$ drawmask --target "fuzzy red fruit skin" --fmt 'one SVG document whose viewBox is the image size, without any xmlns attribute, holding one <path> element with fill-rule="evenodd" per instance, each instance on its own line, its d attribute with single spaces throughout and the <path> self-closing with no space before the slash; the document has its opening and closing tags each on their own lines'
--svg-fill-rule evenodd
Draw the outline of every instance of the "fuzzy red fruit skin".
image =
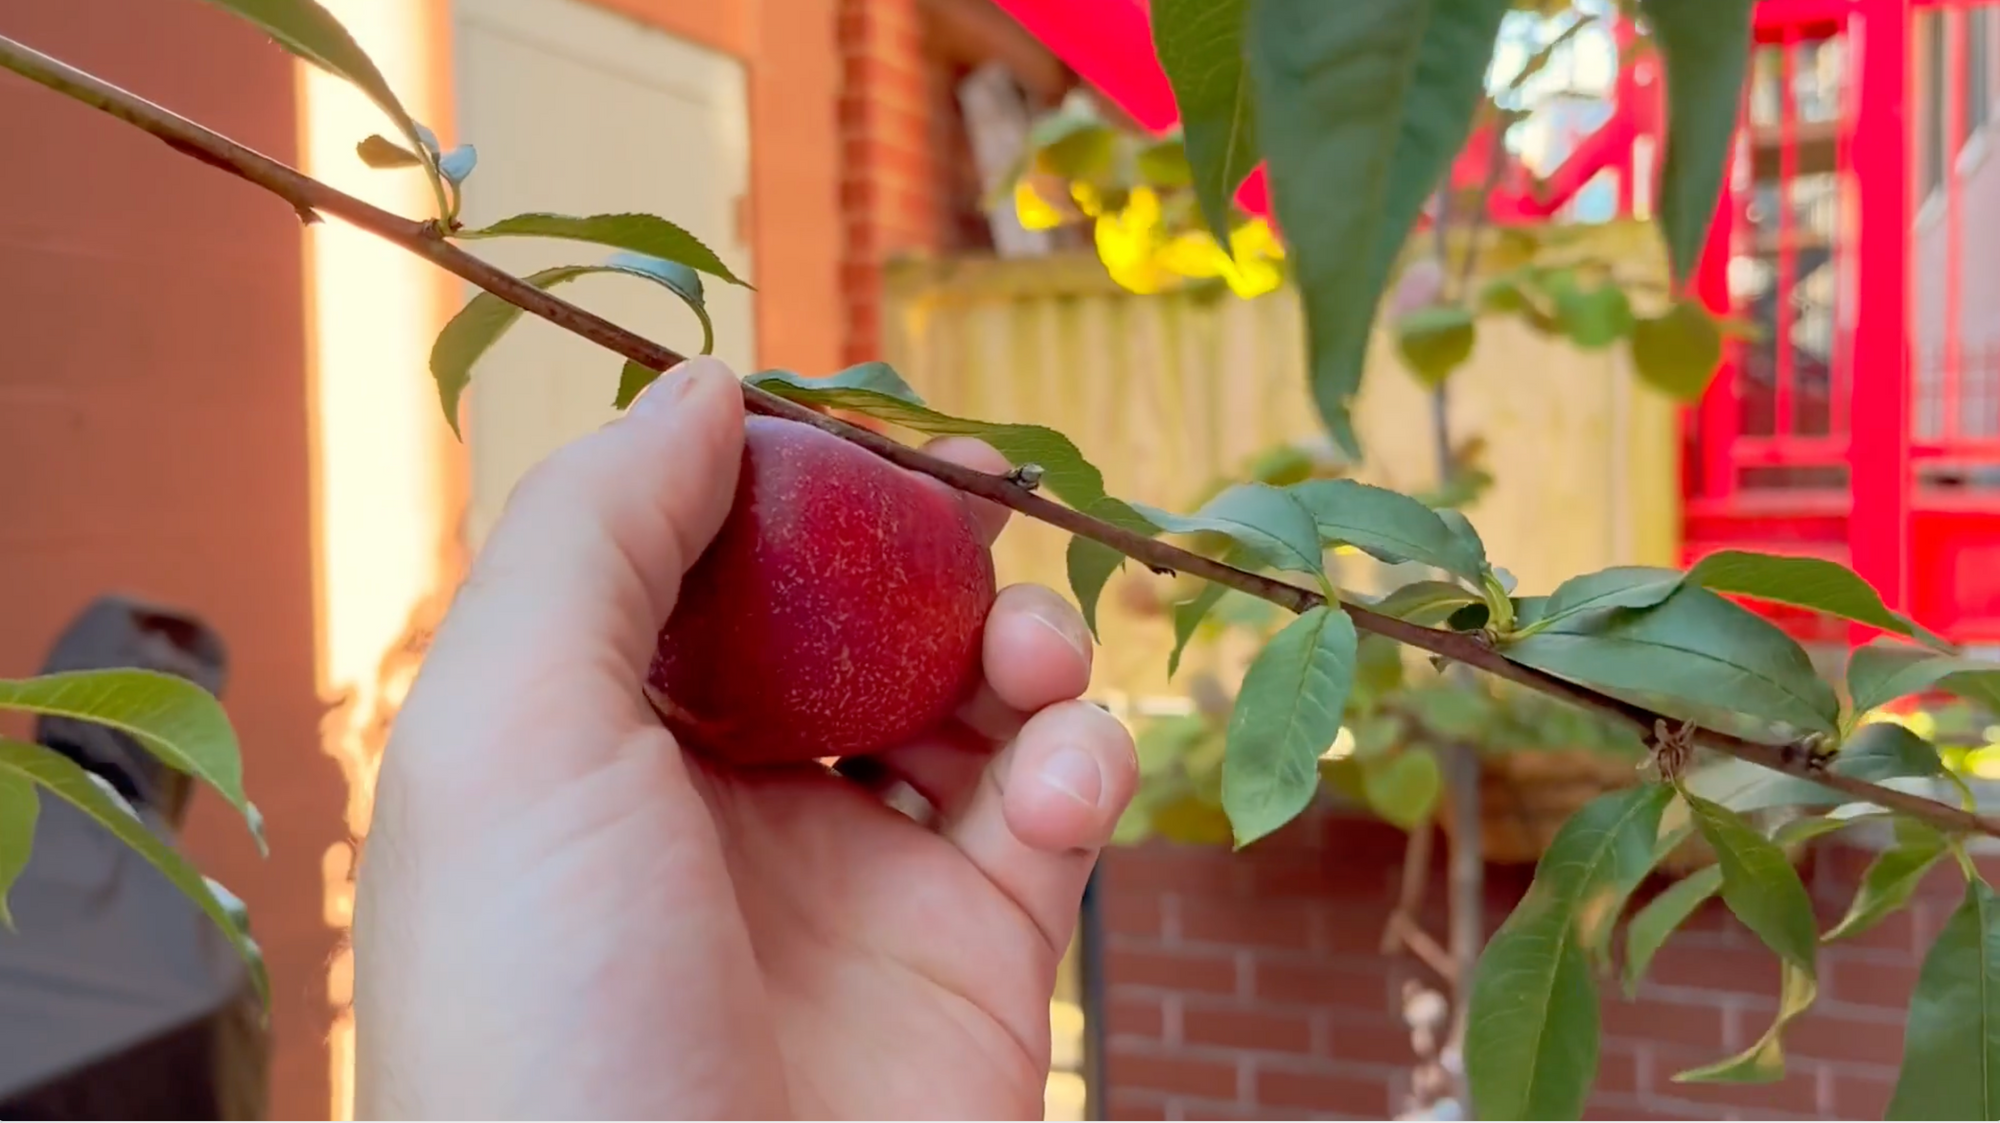
<svg viewBox="0 0 2000 1123">
<path fill-rule="evenodd" d="M 649 695 L 685 747 L 733 765 L 773 765 L 880 752 L 943 722 L 971 690 L 979 671 L 983 626 L 996 594 L 994 567 L 965 498 L 850 443 L 799 422 L 753 415 L 747 418 L 743 464 L 733 505 L 719 532 L 683 581 L 676 610 L 661 632 L 647 682 Z"/>
</svg>

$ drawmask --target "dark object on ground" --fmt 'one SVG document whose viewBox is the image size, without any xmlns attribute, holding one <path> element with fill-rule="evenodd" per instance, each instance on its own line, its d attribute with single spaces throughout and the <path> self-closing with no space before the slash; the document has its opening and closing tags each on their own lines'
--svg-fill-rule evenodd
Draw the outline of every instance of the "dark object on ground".
<svg viewBox="0 0 2000 1123">
<path fill-rule="evenodd" d="M 203 913 L 141 856 L 66 802 L 43 794 L 31 860 L 8 896 L 17 931 L 0 930 L 0 1119 L 262 1119 L 266 1107 L 269 1045 L 253 983 L 236 951 Z M 45 662 L 44 672 L 137 667 L 180 675 L 219 695 L 227 672 L 221 637 L 197 617 L 122 597 L 108 596 L 94 601 L 66 630 Z M 157 835 L 174 844 L 192 791 L 187 777 L 162 765 L 129 737 L 101 725 L 49 717 L 36 723 L 35 740 L 83 766 L 118 791 Z"/>
</svg>

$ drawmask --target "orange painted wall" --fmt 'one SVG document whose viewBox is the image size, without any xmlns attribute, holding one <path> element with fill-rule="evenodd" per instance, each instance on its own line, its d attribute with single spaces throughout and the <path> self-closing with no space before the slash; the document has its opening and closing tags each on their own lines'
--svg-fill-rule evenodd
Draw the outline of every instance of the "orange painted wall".
<svg viewBox="0 0 2000 1123">
<path fill-rule="evenodd" d="M 33 674 L 58 631 L 94 594 L 119 589 L 196 609 L 222 630 L 232 651 L 227 701 L 244 745 L 248 783 L 267 816 L 271 858 L 259 861 L 241 825 L 212 794 L 196 797 L 190 841 L 203 868 L 246 899 L 274 978 L 274 1114 L 322 1118 L 326 1107 L 324 963 L 333 945 L 319 912 L 320 855 L 339 829 L 339 776 L 319 749 L 313 663 L 313 605 L 299 223 L 287 205 L 177 154 L 120 123 L 8 74 L 0 74 L 0 128 L 7 172 L 0 176 L 0 650 L 0 675 Z M 11 0 L 0 7 L 0 31 L 222 129 L 283 160 L 294 156 L 293 64 L 230 16 L 191 0 Z"/>
</svg>

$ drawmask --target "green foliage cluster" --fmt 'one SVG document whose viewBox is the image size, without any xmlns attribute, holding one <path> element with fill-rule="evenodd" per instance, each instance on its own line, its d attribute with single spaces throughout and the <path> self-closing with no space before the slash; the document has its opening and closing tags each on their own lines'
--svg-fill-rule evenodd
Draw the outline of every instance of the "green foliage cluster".
<svg viewBox="0 0 2000 1123">
<path fill-rule="evenodd" d="M 2000 1037 L 2000 908 L 1967 851 L 1968 818 L 1906 795 L 1946 776 L 1936 745 L 1905 728 L 1860 721 L 1868 706 L 1936 690 L 1986 705 L 2000 696 L 2000 666 L 1972 659 L 1888 607 L 1856 575 L 1830 562 L 1738 552 L 1714 556 L 1687 572 L 1626 566 L 1575 577 L 1546 595 L 1518 596 L 1463 513 L 1348 479 L 1232 483 L 1184 515 L 1114 498 L 1074 442 L 1043 426 L 950 417 L 930 408 L 886 366 L 870 363 L 822 379 L 769 370 L 746 380 L 759 391 L 870 415 L 910 430 L 982 436 L 1015 462 L 1040 465 L 1042 487 L 1096 522 L 1069 547 L 1071 588 L 1088 616 L 1125 556 L 1102 542 L 1111 526 L 1141 537 L 1218 543 L 1240 589 L 1257 573 L 1298 577 L 1319 593 L 1284 592 L 1302 611 L 1268 635 L 1228 709 L 1214 783 L 1236 845 L 1249 845 L 1298 815 L 1322 784 L 1321 757 L 1338 739 L 1373 653 L 1356 622 L 1524 678 L 1523 667 L 1665 715 L 1651 733 L 1657 773 L 1591 802 L 1566 823 L 1538 867 L 1533 887 L 1488 946 L 1476 972 L 1464 1055 L 1476 1113 L 1494 1119 L 1577 1117 L 1596 1072 L 1598 992 L 1628 900 L 1664 852 L 1697 835 L 1718 855 L 1715 866 L 1640 909 L 1625 926 L 1627 984 L 1698 901 L 1716 894 L 1777 957 L 1784 999 L 1769 1031 L 1743 1054 L 1677 1076 L 1685 1081 L 1766 1081 L 1783 1074 L 1783 1027 L 1817 999 L 1817 949 L 1866 928 L 1906 900 L 1916 871 L 1949 855 L 1965 873 L 1966 897 L 1930 949 L 1914 991 L 1892 1116 L 1904 1119 L 2000 1115 L 2000 1083 L 1986 1079 Z M 1410 228 L 1473 124 L 1505 0 L 1154 0 L 1155 39 L 1183 110 L 1190 175 L 1204 221 L 1215 225 L 1243 173 L 1264 163 L 1306 320 L 1313 395 L 1329 433 L 1351 455 L 1360 450 L 1349 416 L 1370 328 Z M 433 185 L 435 238 L 551 237 L 610 248 L 621 256 L 535 275 L 538 289 L 599 269 L 660 285 L 702 313 L 700 275 L 742 283 L 699 241 L 667 220 L 647 215 L 520 215 L 474 231 L 460 228 L 457 203 L 476 161 L 469 146 L 446 150 L 405 112 L 368 57 L 314 0 L 210 0 L 257 25 L 290 51 L 368 92 L 406 141 L 361 137 L 357 151 L 376 166 L 421 171 Z M 1637 0 L 1666 63 L 1671 120 L 1661 186 L 1661 225 L 1677 285 L 1691 270 L 1721 183 L 1749 48 L 1749 0 Z M 238 747 L 214 698 L 136 671 L 4 683 L 0 706 L 114 723 L 257 819 L 242 793 Z M 0 875 L 12 877 L 24 863 L 38 791 L 81 806 L 175 878 L 254 957 L 253 948 L 204 882 L 84 774 L 38 746 L 0 741 Z M 1692 726 L 1667 735 L 1668 718 L 1737 729 L 1796 760 L 1762 804 L 1815 809 L 1769 830 L 1737 803 L 1695 792 L 1684 768 Z M 1862 822 L 1892 822 L 1898 843 L 1871 868 L 1846 920 L 1821 934 L 1786 847 Z M 1860 648 L 1847 666 L 1845 703 L 1796 643 L 1733 597 L 1779 601 L 1881 629 L 1895 637 Z M 431 355 L 441 401 L 450 414 L 476 362 L 516 317 L 482 296 L 449 324 Z M 1341 547 L 1438 574 L 1373 601 L 1343 597 L 1326 558 Z M 1173 610 L 1182 643 L 1222 600 L 1218 585 Z M 80 97 L 21 51 L 0 50 L 0 62 Z M 626 367 L 616 396 L 624 401 L 655 372 Z"/>
</svg>

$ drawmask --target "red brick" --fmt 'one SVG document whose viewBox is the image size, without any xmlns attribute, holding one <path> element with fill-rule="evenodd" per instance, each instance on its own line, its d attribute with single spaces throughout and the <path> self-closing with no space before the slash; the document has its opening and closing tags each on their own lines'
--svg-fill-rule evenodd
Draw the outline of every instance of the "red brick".
<svg viewBox="0 0 2000 1123">
<path fill-rule="evenodd" d="M 1918 975 L 1917 962 L 1896 962 L 1862 956 L 1880 956 L 1882 953 L 1857 953 L 1834 949 L 1822 956 L 1820 968 L 1821 994 L 1823 998 L 1899 1011 L 1906 1010 Z"/>
<path fill-rule="evenodd" d="M 1322 1072 L 1261 1068 L 1255 1074 L 1253 1100 L 1261 1107 L 1290 1108 L 1309 1112 L 1385 1119 L 1390 1111 L 1388 1084 L 1385 1080 Z"/>
<path fill-rule="evenodd" d="M 1636 1093 L 1640 1086 L 1638 1048 L 1613 1044 L 1600 1046 L 1597 1071 L 1592 1086 L 1593 1092 L 1614 1093 Z"/>
<path fill-rule="evenodd" d="M 1154 938 L 1164 935 L 1162 899 L 1155 893 L 1116 890 L 1105 893 L 1099 905 L 1099 913 L 1106 932 L 1110 934 Z"/>
<path fill-rule="evenodd" d="M 1167 1111 L 1167 1098 L 1160 1094 L 1118 1087 L 1112 1089 L 1107 1097 L 1108 1115 L 1109 1120 L 1165 1120 L 1169 1118 Z"/>
<path fill-rule="evenodd" d="M 1179 900 L 1180 937 L 1184 943 L 1217 943 L 1302 952 L 1312 949 L 1312 909 L 1305 904 L 1285 901 L 1251 901 L 1184 895 Z"/>
<path fill-rule="evenodd" d="M 1829 1118 L 1842 1119 L 1877 1119 L 1886 1117 L 1888 1105 L 1894 1090 L 1894 1080 L 1888 1077 L 1867 1076 L 1836 1070 L 1833 1080 Z"/>
<path fill-rule="evenodd" d="M 1385 1015 L 1372 1018 L 1360 1015 L 1335 1012 L 1330 1017 L 1327 1033 L 1328 1054 L 1337 1061 L 1372 1063 L 1408 1067 L 1416 1063 L 1408 1029 L 1397 1021 Z"/>
<path fill-rule="evenodd" d="M 1385 970 L 1348 967 L 1312 961 L 1293 961 L 1258 956 L 1253 967 L 1253 992 L 1259 999 L 1277 1003 L 1325 1005 L 1388 1014 L 1391 1009 L 1389 1002 L 1389 975 Z"/>
<path fill-rule="evenodd" d="M 1611 993 L 1612 987 L 1606 985 L 1601 1014 L 1601 1024 L 1605 1037 L 1610 1040 L 1663 1041 L 1721 1053 L 1726 1040 L 1723 1008 L 1719 1005 L 1677 1002 L 1646 998 L 1630 1001 L 1624 1000 L 1621 989 L 1614 997 Z"/>
<path fill-rule="evenodd" d="M 1239 988 L 1236 958 L 1233 953 L 1210 951 L 1170 951 L 1162 949 L 1123 947 L 1115 945 L 1107 952 L 1106 973 L 1108 983 L 1114 988 L 1133 986 L 1156 987 L 1212 994 L 1235 994 Z"/>
<path fill-rule="evenodd" d="M 1120 892 L 1144 889 L 1192 894 L 1237 895 L 1244 863 L 1213 847 L 1178 847 L 1159 842 L 1142 847 L 1115 847 L 1107 849 L 1099 863 L 1104 886 Z"/>
<path fill-rule="evenodd" d="M 1810 1115 L 1817 1110 L 1815 1065 L 1788 1063 L 1786 1078 L 1775 1083 L 1763 1084 L 1675 1082 L 1672 1078 L 1676 1073 L 1724 1059 L 1725 1053 L 1689 1050 L 1662 1046 L 1652 1051 L 1644 1091 L 1651 1096 L 1695 1103 L 1710 1103 L 1736 1109 L 1760 1109 Z"/>
<path fill-rule="evenodd" d="M 1312 1051 L 1311 1023 L 1308 1017 L 1300 1013 L 1190 1003 L 1182 1007 L 1181 1036 L 1186 1044 L 1305 1055 Z"/>
<path fill-rule="evenodd" d="M 1903 1027 L 1900 1020 L 1864 1020 L 1835 1016 L 1815 1009 L 1786 1028 L 1783 1039 L 1786 1055 L 1895 1067 L 1901 1062 Z M 1753 1028 L 1752 1034 L 1761 1033 L 1762 1028 Z"/>
<path fill-rule="evenodd" d="M 1646 978 L 1650 984 L 1665 986 L 1685 987 L 1776 998 L 1780 973 L 1778 961 L 1769 950 L 1720 946 L 1705 940 L 1677 937 L 1670 939 L 1658 952 L 1649 967 Z"/>
<path fill-rule="evenodd" d="M 1165 1013 L 1163 1000 L 1154 997 L 1122 994 L 1109 997 L 1105 1011 L 1106 1032 L 1110 1036 L 1146 1038 L 1156 1040 L 1164 1038 Z"/>
<path fill-rule="evenodd" d="M 1236 1064 L 1202 1058 L 1194 1058 L 1156 1051 L 1138 1052 L 1114 1045 L 1105 1061 L 1105 1079 L 1109 1087 L 1127 1090 L 1145 1090 L 1234 1101 L 1238 1095 L 1238 1077 Z"/>
<path fill-rule="evenodd" d="M 1688 1112 L 1654 1104 L 1643 1097 L 1605 1093 L 1592 1095 L 1582 1116 L 1587 1120 L 1685 1120 L 1691 1118 L 1726 1118 L 1726 1112 L 1719 1109 L 1710 1114 L 1695 1116 Z"/>
</svg>

